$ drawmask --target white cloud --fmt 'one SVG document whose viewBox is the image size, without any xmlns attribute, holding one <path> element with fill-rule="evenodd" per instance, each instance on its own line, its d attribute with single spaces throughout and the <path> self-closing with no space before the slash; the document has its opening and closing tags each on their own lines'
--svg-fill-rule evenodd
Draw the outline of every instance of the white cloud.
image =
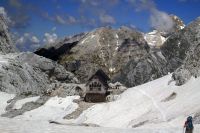
<svg viewBox="0 0 200 133">
<path fill-rule="evenodd" d="M 100 18 L 100 22 L 103 24 L 115 24 L 116 22 L 116 20 L 114 19 L 115 18 L 107 14 L 101 14 L 99 20 Z"/>
<path fill-rule="evenodd" d="M 25 40 L 23 35 L 21 38 L 20 36 L 20 38 L 16 40 L 16 45 L 20 45 L 24 44 Z"/>
<path fill-rule="evenodd" d="M 58 28 L 54 27 L 50 30 L 53 32 L 57 30 L 56 29 Z"/>
<path fill-rule="evenodd" d="M 50 33 L 45 33 L 44 36 L 43 42 L 46 43 L 50 44 L 48 43 L 54 43 L 58 38 L 57 34 L 53 33 L 52 34 Z"/>
<path fill-rule="evenodd" d="M 24 51 L 32 51 L 39 47 L 40 47 L 41 43 L 40 45 L 40 40 L 34 35 L 33 35 L 30 33 L 24 33 L 23 35 L 19 37 L 19 35 L 16 35 L 16 39 L 17 38 L 15 42 L 17 47 L 21 50 Z"/>
<path fill-rule="evenodd" d="M 128 0 L 134 7 L 136 11 L 139 11 L 146 10 L 150 12 L 150 19 L 151 27 L 155 28 L 156 29 L 161 31 L 165 31 L 167 32 L 171 30 L 173 28 L 174 24 L 174 23 L 171 17 L 165 12 L 161 11 L 157 9 L 156 5 L 153 0 Z"/>
<path fill-rule="evenodd" d="M 160 11 L 156 9 L 155 9 L 151 11 L 150 22 L 151 22 L 151 26 L 156 29 L 162 31 L 167 31 L 165 32 L 171 31 L 174 25 L 174 23 L 172 19 L 167 13 Z"/>
<path fill-rule="evenodd" d="M 77 22 L 75 18 L 72 16 L 68 16 L 68 20 L 67 20 L 69 24 L 73 24 Z"/>
<path fill-rule="evenodd" d="M 14 41 L 17 47 L 22 51 L 33 51 L 42 46 L 46 44 L 50 44 L 55 42 L 58 38 L 57 34 L 53 32 L 57 29 L 54 26 L 49 33 L 45 33 L 43 37 L 43 39 L 38 38 L 37 36 L 31 33 L 25 33 L 22 35 L 21 36 L 17 33 L 14 34 L 14 40 L 16 41 Z"/>
<path fill-rule="evenodd" d="M 34 43 L 36 44 L 40 43 L 40 41 L 36 36 L 32 36 L 30 40 Z"/>
<path fill-rule="evenodd" d="M 62 16 L 56 15 L 55 17 L 55 21 L 61 24 L 65 24 L 67 22 L 63 19 L 65 18 L 60 17 Z"/>
</svg>

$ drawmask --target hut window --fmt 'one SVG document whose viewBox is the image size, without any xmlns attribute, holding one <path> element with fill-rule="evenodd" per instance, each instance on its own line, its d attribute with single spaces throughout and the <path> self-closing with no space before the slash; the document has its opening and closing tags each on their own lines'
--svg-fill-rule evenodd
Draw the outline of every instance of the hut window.
<svg viewBox="0 0 200 133">
<path fill-rule="evenodd" d="M 93 89 L 93 87 L 90 83 L 89 88 L 91 92 Z"/>
<path fill-rule="evenodd" d="M 101 91 L 101 84 L 99 82 L 97 86 L 98 87 L 98 91 Z"/>
</svg>

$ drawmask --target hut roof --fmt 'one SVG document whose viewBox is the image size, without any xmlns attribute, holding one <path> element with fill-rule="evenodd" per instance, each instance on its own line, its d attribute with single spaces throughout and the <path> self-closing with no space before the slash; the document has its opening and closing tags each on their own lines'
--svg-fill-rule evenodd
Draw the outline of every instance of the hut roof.
<svg viewBox="0 0 200 133">
<path fill-rule="evenodd" d="M 88 85 L 88 84 L 93 78 L 97 76 L 104 84 L 106 87 L 108 86 L 107 81 L 111 79 L 106 75 L 102 69 L 99 69 L 95 74 L 90 77 L 86 85 Z"/>
</svg>

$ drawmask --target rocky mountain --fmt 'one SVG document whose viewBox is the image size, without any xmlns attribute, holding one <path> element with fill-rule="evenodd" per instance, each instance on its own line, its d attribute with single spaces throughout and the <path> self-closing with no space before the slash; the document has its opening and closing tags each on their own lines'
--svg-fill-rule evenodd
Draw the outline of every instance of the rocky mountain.
<svg viewBox="0 0 200 133">
<path fill-rule="evenodd" d="M 178 32 L 178 31 L 183 29 L 185 26 L 184 22 L 181 20 L 182 19 L 177 16 L 172 14 L 172 15 L 169 16 L 172 18 L 172 19 L 174 23 L 173 30 L 173 32 Z"/>
<path fill-rule="evenodd" d="M 192 22 L 181 31 L 174 35 L 170 37 L 166 43 L 162 48 L 163 52 L 167 58 L 168 62 L 174 64 L 175 67 L 180 66 L 175 72 L 173 75 L 173 78 L 177 81 L 177 85 L 181 85 L 185 83 L 191 76 L 196 77 L 200 76 L 200 66 L 199 62 L 200 56 L 199 54 L 200 50 L 200 17 L 194 21 Z"/>
<path fill-rule="evenodd" d="M 123 83 L 127 86 L 129 87 L 139 85 L 166 75 L 169 72 L 173 72 L 181 65 L 179 62 L 175 62 L 169 61 L 169 58 L 168 58 L 171 54 L 175 56 L 176 52 L 181 52 L 181 50 L 177 48 L 178 49 L 172 49 L 174 48 L 170 45 L 175 45 L 172 39 L 174 36 L 182 32 L 183 32 L 185 26 L 182 20 L 178 17 L 174 15 L 171 15 L 172 20 L 174 21 L 174 25 L 172 29 L 168 33 L 161 31 L 154 30 L 154 31 L 144 34 L 144 38 L 150 47 L 150 52 L 138 60 L 133 59 L 128 62 L 126 66 L 121 69 L 121 73 L 115 77 L 114 81 L 119 81 Z M 184 58 L 184 55 L 180 55 L 180 58 Z M 196 33 L 192 31 L 193 34 L 197 34 Z M 182 36 L 181 34 L 182 38 L 184 38 L 183 34 Z M 161 48 L 162 50 L 159 49 Z"/>
<path fill-rule="evenodd" d="M 170 15 L 170 16 L 174 23 L 173 28 L 168 32 L 160 31 L 158 30 L 154 30 L 151 32 L 144 34 L 144 37 L 148 44 L 151 48 L 160 48 L 168 38 L 170 36 L 174 33 L 176 33 L 183 29 L 185 26 L 184 22 L 177 16 L 175 15 Z"/>
<path fill-rule="evenodd" d="M 156 51 L 158 52 L 153 52 L 149 53 L 143 57 L 138 60 L 133 58 L 133 59 L 128 62 L 122 69 L 119 74 L 115 77 L 113 81 L 115 82 L 119 81 L 129 87 L 140 85 L 149 81 L 156 79 L 165 75 L 169 72 L 169 70 L 166 66 L 167 62 L 165 59 L 165 58 L 160 51 Z"/>
<path fill-rule="evenodd" d="M 42 95 L 52 91 L 60 87 L 64 88 L 63 89 L 63 92 L 67 93 L 66 95 L 73 93 L 75 93 L 74 90 L 69 90 L 75 86 L 73 83 L 78 83 L 79 82 L 77 78 L 70 72 L 66 71 L 66 69 L 62 66 L 51 60 L 44 57 L 42 57 L 30 52 L 23 52 L 13 53 L 17 51 L 16 50 L 14 46 L 13 47 L 12 42 L 6 22 L 3 17 L 0 17 L 0 91 L 17 94 L 31 94 Z M 72 82 L 71 86 L 67 84 Z"/>
<path fill-rule="evenodd" d="M 0 91 L 3 91 L 9 93 L 13 93 L 20 94 L 24 93 L 37 94 L 45 94 L 48 90 L 55 89 L 56 89 L 56 85 L 60 83 L 77 83 L 78 81 L 72 73 L 66 71 L 62 66 L 57 64 L 57 63 L 52 61 L 52 60 L 41 57 L 32 53 L 12 53 L 4 55 L 0 55 Z"/>
<path fill-rule="evenodd" d="M 0 19 L 0 52 L 5 53 L 15 52 L 16 50 L 14 46 L 13 45 L 9 32 L 6 20 L 1 14 Z"/>
<path fill-rule="evenodd" d="M 36 53 L 51 59 L 53 54 L 47 55 L 50 50 L 52 53 L 57 51 L 54 49 L 61 49 L 62 46 L 66 46 L 66 49 L 62 52 L 57 54 L 55 60 L 59 63 L 63 65 L 66 69 L 72 72 L 79 78 L 81 82 L 85 82 L 94 72 L 100 68 L 104 70 L 109 76 L 113 82 L 118 81 L 124 84 L 129 87 L 144 83 L 149 81 L 160 77 L 167 74 L 168 72 L 172 72 L 176 71 L 174 75 L 174 79 L 177 80 L 177 84 L 182 84 L 185 80 L 184 75 L 190 75 L 185 77 L 191 77 L 191 75 L 194 75 L 194 72 L 188 72 L 189 70 L 186 66 L 192 65 L 190 57 L 197 56 L 192 54 L 198 48 L 197 45 L 199 42 L 199 18 L 186 26 L 180 18 L 174 15 L 170 15 L 174 21 L 174 29 L 171 33 L 165 34 L 163 32 L 154 30 L 155 31 L 145 34 L 133 29 L 126 27 L 122 27 L 118 29 L 113 29 L 109 27 L 104 27 L 96 29 L 90 32 L 71 37 L 65 40 L 68 41 L 62 41 L 57 44 L 52 44 L 50 48 L 49 47 L 45 48 L 47 52 L 41 52 L 41 49 L 35 52 Z M 190 69 L 190 71 L 194 69 Z"/>
<path fill-rule="evenodd" d="M 103 27 L 88 33 L 83 36 L 79 36 L 80 40 L 73 43 L 78 43 L 74 47 L 70 49 L 70 52 L 65 51 L 60 57 L 62 57 L 57 61 L 62 64 L 69 70 L 75 73 L 79 77 L 81 81 L 85 82 L 89 78 L 88 76 L 92 75 L 97 69 L 102 68 L 108 75 L 112 76 L 119 72 L 122 67 L 133 57 L 140 58 L 148 52 L 149 48 L 144 39 L 143 40 L 143 35 L 139 32 L 126 27 L 122 27 L 119 29 L 115 30 L 108 27 Z M 65 44 L 71 45 L 71 43 L 66 42 Z M 35 53 L 37 54 L 41 51 L 37 51 Z M 59 47 L 57 44 L 55 46 Z"/>
<path fill-rule="evenodd" d="M 142 34 L 136 31 L 130 29 L 126 27 L 122 27 L 122 28 L 116 30 L 109 28 L 101 28 L 91 32 L 80 41 L 76 46 L 72 48 L 71 52 L 72 54 L 65 56 L 61 57 L 60 63 L 66 66 L 68 66 L 75 61 L 80 63 L 78 70 L 75 70 L 75 74 L 79 77 L 81 81 L 85 82 L 92 74 L 100 68 L 104 70 L 111 78 L 115 76 L 121 69 L 124 65 L 126 65 L 131 58 L 139 59 L 148 53 L 149 49 L 149 48 L 144 39 L 143 38 Z"/>
<path fill-rule="evenodd" d="M 34 54 L 40 55 L 47 58 L 51 59 L 55 61 L 58 61 L 61 57 L 62 56 L 66 54 L 69 54 L 70 51 L 72 47 L 73 47 L 84 37 L 86 33 L 80 33 L 82 34 L 73 35 L 75 36 L 66 37 L 63 39 L 59 40 L 54 43 L 45 45 L 45 47 L 41 48 L 40 48 L 34 52 L 36 53 Z"/>
<path fill-rule="evenodd" d="M 182 65 L 187 55 L 187 51 L 188 52 L 196 47 L 199 42 L 199 17 L 198 19 L 192 22 L 183 29 L 177 32 L 176 32 L 168 38 L 161 48 L 161 50 L 164 56 L 165 56 L 168 63 L 168 66 L 172 66 L 171 72 L 177 68 L 181 65 Z"/>
<path fill-rule="evenodd" d="M 61 47 L 68 44 L 70 48 L 66 50 L 66 49 L 58 56 L 57 61 L 64 66 L 68 70 L 72 72 L 79 78 L 81 82 L 86 82 L 90 76 L 96 72 L 100 68 L 104 70 L 110 77 L 113 81 L 119 81 L 124 84 L 128 86 L 132 86 L 140 84 L 159 77 L 166 74 L 168 72 L 164 69 L 161 70 L 162 65 L 166 63 L 163 56 L 159 51 L 153 52 L 151 51 L 149 46 L 146 42 L 142 33 L 134 29 L 122 26 L 121 28 L 117 29 L 113 29 L 109 27 L 104 27 L 96 29 L 88 33 L 72 37 L 68 42 L 63 43 L 61 42 L 53 47 L 49 48 L 41 48 L 47 51 L 57 52 L 53 49 L 61 49 Z M 41 49 L 35 52 L 35 53 L 48 58 L 52 58 L 51 55 L 46 56 L 48 52 L 41 52 Z M 146 69 L 145 68 L 149 68 L 151 69 L 146 71 L 149 71 L 145 73 Z M 149 76 L 145 76 L 148 72 Z M 73 47 L 71 42 L 74 42 Z M 136 75 L 137 72 L 141 75 Z M 73 38 L 76 38 L 75 42 Z M 141 65 L 143 68 L 140 68 Z"/>
</svg>

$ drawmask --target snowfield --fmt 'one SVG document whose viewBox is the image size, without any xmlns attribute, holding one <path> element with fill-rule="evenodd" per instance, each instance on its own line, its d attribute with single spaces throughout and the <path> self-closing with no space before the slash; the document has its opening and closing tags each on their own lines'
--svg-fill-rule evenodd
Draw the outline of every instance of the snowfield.
<svg viewBox="0 0 200 133">
<path fill-rule="evenodd" d="M 82 113 L 80 117 L 73 121 L 75 123 L 90 123 L 99 125 L 105 127 L 127 128 L 138 127 L 142 128 L 144 127 L 148 128 L 155 127 L 179 127 L 183 125 L 185 118 L 189 115 L 193 115 L 197 112 L 200 112 L 200 105 L 199 107 L 200 99 L 200 93 L 199 89 L 200 83 L 200 78 L 195 79 L 193 78 L 183 86 L 175 86 L 175 82 L 171 82 L 171 74 L 161 78 L 139 86 L 131 88 L 124 92 L 118 100 L 114 102 L 99 104 L 92 107 L 87 110 L 83 113 Z"/>
<path fill-rule="evenodd" d="M 78 105 L 72 101 L 75 99 L 77 99 L 80 97 L 78 96 L 72 96 L 64 98 L 58 97 L 56 96 L 51 98 L 42 106 L 36 109 L 26 112 L 22 115 L 21 116 L 17 116 L 16 119 L 31 120 L 43 120 L 47 121 L 52 120 L 62 120 L 62 118 L 68 114 L 70 114 L 78 108 Z"/>
<path fill-rule="evenodd" d="M 145 133 L 183 133 L 183 129 L 182 127 L 185 120 L 188 115 L 193 115 L 198 112 L 200 112 L 200 93 L 199 89 L 200 83 L 200 78 L 193 78 L 184 85 L 180 86 L 175 86 L 175 83 L 171 79 L 171 74 L 170 74 L 161 78 L 136 87 L 130 88 L 122 94 L 120 96 L 117 100 L 113 102 L 97 104 L 84 111 L 77 119 L 71 120 L 65 120 L 61 118 L 71 113 L 78 108 L 78 105 L 72 101 L 79 98 L 78 96 L 72 96 L 64 98 L 56 97 L 51 98 L 42 106 L 36 109 L 26 112 L 22 115 L 11 119 L 0 117 L 0 133 L 50 133 L 81 133 Z M 15 96 L 14 95 L 0 92 L 0 113 L 2 114 L 8 104 L 7 101 Z M 101 127 L 91 127 L 77 126 L 83 124 L 95 124 Z M 18 101 L 20 106 L 27 102 L 35 99 L 33 98 Z M 200 125 L 195 125 L 194 133 L 200 133 Z M 52 120 L 63 123 L 61 124 L 63 125 L 51 124 L 47 121 Z"/>
<path fill-rule="evenodd" d="M 0 132 L 3 133 L 183 133 L 183 128 L 164 128 L 162 127 L 158 128 L 154 128 L 148 129 L 150 128 L 133 129 L 129 128 L 129 129 L 110 128 L 100 127 L 93 127 L 73 126 L 63 125 L 49 124 L 48 122 L 44 121 L 33 121 L 35 120 L 30 121 L 18 120 L 13 119 L 1 118 L 0 121 Z M 195 127 L 194 133 L 198 133 L 200 132 L 199 128 Z"/>
</svg>

